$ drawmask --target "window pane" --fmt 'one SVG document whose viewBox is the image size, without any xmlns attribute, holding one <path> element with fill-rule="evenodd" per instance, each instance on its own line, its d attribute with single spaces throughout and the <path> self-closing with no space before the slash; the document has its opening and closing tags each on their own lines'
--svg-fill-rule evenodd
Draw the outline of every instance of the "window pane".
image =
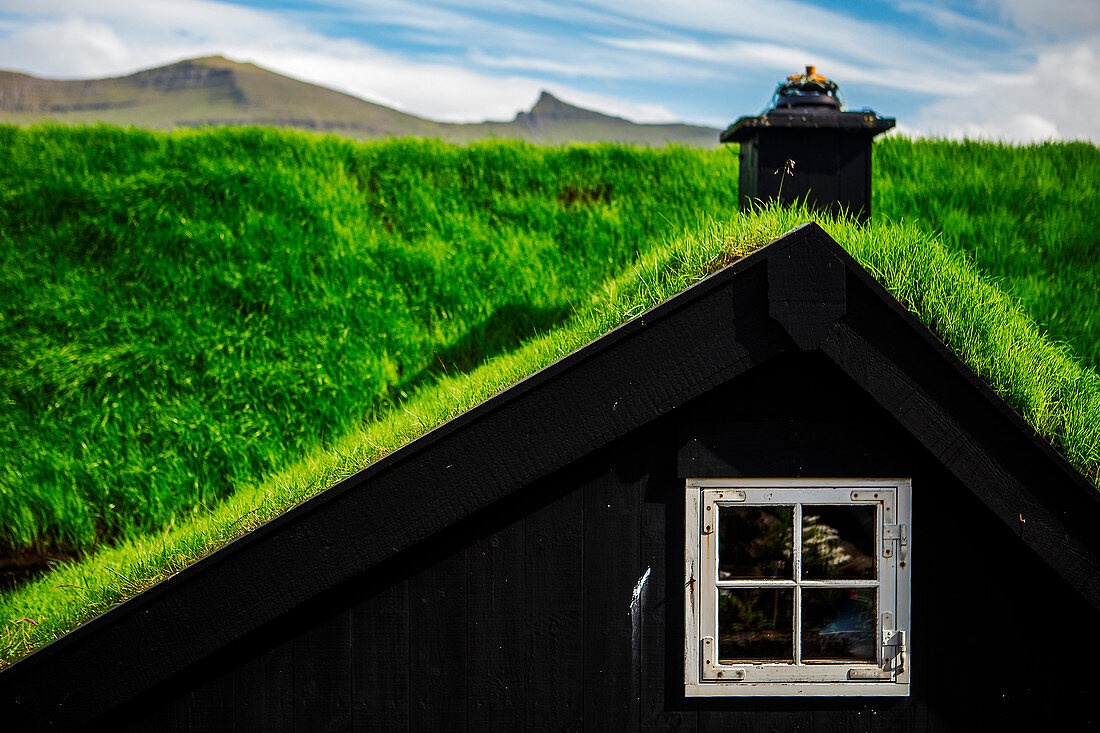
<svg viewBox="0 0 1100 733">
<path fill-rule="evenodd" d="M 719 532 L 719 561 L 718 576 L 720 580 L 765 578 L 793 580 L 792 550 L 793 506 L 725 506 L 719 508 L 720 515 Z"/>
<path fill-rule="evenodd" d="M 876 579 L 876 540 L 877 510 L 875 505 L 818 506 L 804 505 L 802 524 L 802 578 L 807 579 Z"/>
<path fill-rule="evenodd" d="M 802 588 L 802 661 L 809 663 L 836 662 L 877 662 L 876 628 L 876 588 L 848 589 L 834 589 Z"/>
<path fill-rule="evenodd" d="M 793 662 L 793 589 L 762 589 L 719 589 L 718 634 L 718 650 L 720 663 L 734 663 L 740 661 L 778 661 Z"/>
</svg>

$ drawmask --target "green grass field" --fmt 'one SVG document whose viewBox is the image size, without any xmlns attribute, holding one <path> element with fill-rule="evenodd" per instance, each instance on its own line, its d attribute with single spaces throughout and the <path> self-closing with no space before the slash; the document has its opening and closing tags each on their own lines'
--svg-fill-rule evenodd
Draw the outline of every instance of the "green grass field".
<svg viewBox="0 0 1100 733">
<path fill-rule="evenodd" d="M 322 449 L 442 374 L 463 371 L 586 308 L 602 283 L 642 253 L 732 211 L 736 198 L 736 157 L 731 150 L 643 149 L 609 145 L 546 148 L 506 141 L 456 147 L 412 139 L 368 144 L 261 129 L 162 134 L 112 128 L 0 127 L 0 449 L 0 557 L 79 551 L 159 528 L 206 508 L 313 450 Z M 876 144 L 875 219 L 912 225 L 972 259 L 1021 302 L 1032 317 L 1094 369 L 1100 365 L 1100 149 L 1082 143 L 1026 147 L 888 139 Z"/>
<path fill-rule="evenodd" d="M 536 331 L 558 324 L 604 280 L 647 246 L 735 204 L 735 155 L 675 148 L 640 150 L 617 146 L 550 148 L 503 142 L 460 147 L 410 140 L 365 144 L 262 129 L 164 134 L 106 128 L 0 128 L 0 444 L 0 556 L 54 549 L 82 551 L 129 534 L 165 526 L 341 435 L 437 373 L 467 369 Z"/>
</svg>

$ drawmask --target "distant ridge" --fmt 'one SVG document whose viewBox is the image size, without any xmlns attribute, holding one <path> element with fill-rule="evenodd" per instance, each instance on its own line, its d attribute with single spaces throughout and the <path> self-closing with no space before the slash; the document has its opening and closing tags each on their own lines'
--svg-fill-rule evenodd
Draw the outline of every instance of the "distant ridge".
<svg viewBox="0 0 1100 733">
<path fill-rule="evenodd" d="M 643 124 L 571 105 L 544 91 L 530 111 L 520 112 L 512 121 L 460 124 L 431 121 L 323 87 L 281 75 L 250 63 L 239 63 L 217 55 L 182 61 L 120 77 L 89 80 L 50 80 L 16 72 L 0 71 L 0 123 L 27 125 L 48 120 L 69 124 L 104 123 L 159 129 L 192 128 L 214 126 L 260 125 L 332 133 L 360 139 L 400 136 L 435 137 L 458 142 L 491 137 L 518 138 L 534 142 L 611 141 L 658 145 L 669 142 L 706 147 L 718 145 L 718 129 L 682 124 Z"/>
</svg>

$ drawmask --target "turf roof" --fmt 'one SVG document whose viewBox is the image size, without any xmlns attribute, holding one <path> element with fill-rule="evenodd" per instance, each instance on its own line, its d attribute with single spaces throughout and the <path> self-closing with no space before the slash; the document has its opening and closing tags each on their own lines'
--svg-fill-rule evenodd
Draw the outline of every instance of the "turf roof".
<svg viewBox="0 0 1100 733">
<path fill-rule="evenodd" d="M 737 215 L 659 247 L 637 260 L 629 272 L 610 282 L 564 326 L 466 374 L 452 375 L 414 394 L 397 409 L 341 439 L 330 449 L 304 457 L 289 469 L 250 486 L 204 514 L 66 566 L 0 600 L 0 616 L 6 620 L 0 644 L 0 662 L 7 664 L 170 575 L 232 540 L 640 313 L 658 304 L 731 261 L 737 259 L 809 218 L 804 211 L 768 210 L 752 216 Z M 964 256 L 948 251 L 916 227 L 882 223 L 862 229 L 844 221 L 827 220 L 821 223 L 856 259 L 941 338 L 1043 436 L 1095 483 L 1100 459 L 1100 384 L 1096 374 L 1082 367 L 1066 349 L 1047 340 L 1016 303 L 982 277 Z"/>
</svg>

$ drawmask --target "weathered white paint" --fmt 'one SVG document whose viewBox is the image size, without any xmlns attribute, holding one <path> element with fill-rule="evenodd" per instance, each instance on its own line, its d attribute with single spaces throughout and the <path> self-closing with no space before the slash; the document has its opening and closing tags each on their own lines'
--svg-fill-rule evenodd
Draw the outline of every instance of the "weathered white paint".
<svg viewBox="0 0 1100 733">
<path fill-rule="evenodd" d="M 651 573 L 651 567 L 647 567 L 645 571 L 636 584 L 633 590 L 629 608 L 629 612 L 631 620 L 632 674 L 632 689 L 639 690 L 636 677 L 640 667 L 641 651 L 640 647 L 641 641 L 641 632 L 647 583 Z"/>
<path fill-rule="evenodd" d="M 684 582 L 685 623 L 686 631 L 684 640 L 685 686 L 688 696 L 698 686 L 700 669 L 699 646 L 698 572 L 700 564 L 700 537 L 701 525 L 699 505 L 701 492 L 689 482 L 686 490 L 685 501 L 685 520 L 687 527 L 685 534 L 685 565 L 683 578 Z"/>
</svg>

